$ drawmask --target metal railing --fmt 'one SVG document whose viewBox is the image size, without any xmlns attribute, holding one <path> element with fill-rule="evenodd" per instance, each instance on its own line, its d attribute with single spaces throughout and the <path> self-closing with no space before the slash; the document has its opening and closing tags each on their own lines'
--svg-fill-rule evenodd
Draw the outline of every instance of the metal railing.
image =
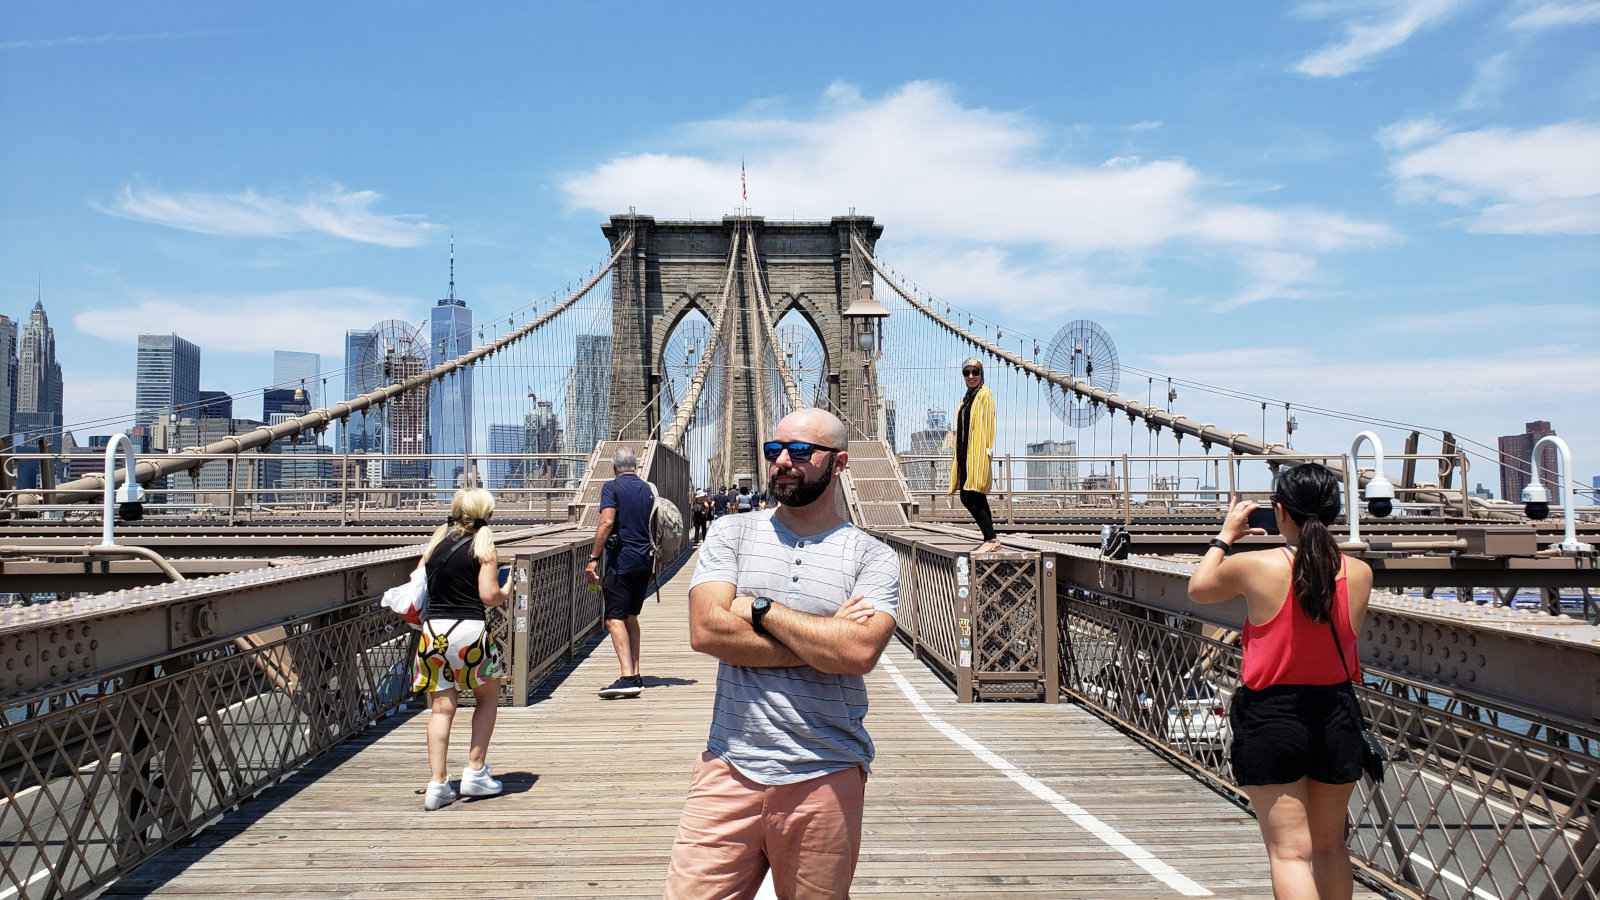
<svg viewBox="0 0 1600 900">
<path fill-rule="evenodd" d="M 95 673 L 79 682 L 9 701 L 0 735 L 0 870 L 8 895 L 24 900 L 85 896 L 204 826 L 222 812 L 277 782 L 282 776 L 397 710 L 409 692 L 411 633 L 396 618 L 364 600 L 286 622 L 277 629 L 241 639 L 224 639 L 136 665 Z"/>
<path fill-rule="evenodd" d="M 1349 845 L 1352 858 L 1369 876 L 1408 896 L 1450 898 L 1597 898 L 1600 892 L 1600 732 L 1589 725 L 1542 716 L 1461 691 L 1418 682 L 1368 667 L 1358 693 L 1367 715 L 1390 756 L 1389 771 L 1382 786 L 1363 780 L 1351 800 Z M 1101 593 L 1081 584 L 1064 589 L 1059 599 L 1061 692 L 1131 732 L 1208 783 L 1244 801 L 1230 769 L 1228 704 L 1238 685 L 1241 656 L 1238 631 Z"/>
<path fill-rule="evenodd" d="M 969 541 L 926 533 L 877 533 L 900 555 L 901 605 L 897 614 L 897 634 L 907 646 L 952 688 L 962 703 L 982 699 L 1057 700 L 1056 671 L 1053 560 L 1025 552 L 972 555 Z"/>
<path fill-rule="evenodd" d="M 1321 462 L 1342 468 L 1350 464 L 1347 455 L 1282 452 L 1270 457 L 1244 454 L 1208 455 L 996 455 L 991 458 L 991 507 L 996 521 L 1009 524 L 1082 510 L 1119 512 L 1126 522 L 1137 513 L 1205 513 L 1225 509 L 1240 498 L 1262 501 L 1270 497 L 1271 469 L 1298 461 Z M 965 517 L 967 512 L 947 493 L 951 462 L 949 454 L 900 453 L 897 459 L 923 515 Z M 1418 462 L 1432 463 L 1440 471 L 1460 478 L 1451 489 L 1458 507 L 1469 512 L 1486 507 L 1486 502 L 1469 494 L 1466 475 L 1467 459 L 1463 454 L 1386 454 L 1400 468 L 1413 470 Z M 1438 484 L 1405 484 L 1398 477 L 1395 482 L 1396 499 L 1403 505 L 1421 495 L 1437 497 L 1442 491 Z M 1360 497 L 1346 496 L 1345 509 L 1360 507 Z M 1422 505 L 1438 508 L 1436 500 Z"/>
<path fill-rule="evenodd" d="M 345 523 L 368 517 L 447 508 L 456 480 L 435 478 L 432 469 L 436 463 L 457 463 L 496 495 L 498 511 L 536 514 L 553 521 L 564 517 L 589 460 L 588 454 L 558 453 L 401 454 L 260 452 L 213 454 L 192 452 L 185 457 L 202 462 L 195 470 L 166 476 L 164 484 L 148 484 L 150 517 L 207 515 L 225 518 L 229 524 L 259 516 L 298 513 L 336 515 Z M 17 502 L 25 494 L 44 501 L 25 506 L 29 515 L 71 514 L 75 520 L 99 521 L 101 510 L 80 504 L 51 502 L 51 489 L 35 484 L 0 488 L 0 511 L 18 509 Z M 29 461 L 75 473 L 97 471 L 104 457 L 98 453 L 7 453 L 2 462 L 10 477 L 0 483 L 16 484 L 17 463 Z M 147 454 L 146 459 L 164 458 Z"/>
</svg>

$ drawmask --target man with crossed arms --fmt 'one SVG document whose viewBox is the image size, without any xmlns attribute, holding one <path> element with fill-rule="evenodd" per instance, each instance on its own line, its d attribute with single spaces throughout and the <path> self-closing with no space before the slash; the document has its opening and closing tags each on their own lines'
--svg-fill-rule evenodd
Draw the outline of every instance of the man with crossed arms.
<svg viewBox="0 0 1600 900">
<path fill-rule="evenodd" d="M 847 463 L 845 425 L 831 413 L 811 407 L 786 416 L 763 447 L 774 509 L 718 519 L 702 546 L 690 593 L 691 645 L 721 660 L 707 748 L 695 769 L 676 838 L 665 891 L 668 899 L 753 897 L 770 867 L 776 892 L 782 899 L 847 897 L 860 850 L 864 789 L 874 747 L 863 723 L 869 706 L 864 677 L 875 665 L 894 630 L 899 586 L 899 560 L 893 550 L 850 524 L 840 513 L 839 478 Z"/>
</svg>

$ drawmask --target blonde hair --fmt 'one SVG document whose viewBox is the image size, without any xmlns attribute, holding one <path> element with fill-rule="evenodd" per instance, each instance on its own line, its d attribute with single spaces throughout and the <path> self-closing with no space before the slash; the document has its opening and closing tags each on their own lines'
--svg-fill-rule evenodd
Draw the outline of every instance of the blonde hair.
<svg viewBox="0 0 1600 900">
<path fill-rule="evenodd" d="M 452 499 L 449 519 L 435 530 L 421 556 L 421 561 L 426 562 L 437 547 L 448 536 L 473 535 L 472 554 L 479 562 L 497 563 L 497 554 L 493 532 L 488 523 L 495 509 L 495 499 L 489 491 L 480 487 L 458 489 Z"/>
</svg>

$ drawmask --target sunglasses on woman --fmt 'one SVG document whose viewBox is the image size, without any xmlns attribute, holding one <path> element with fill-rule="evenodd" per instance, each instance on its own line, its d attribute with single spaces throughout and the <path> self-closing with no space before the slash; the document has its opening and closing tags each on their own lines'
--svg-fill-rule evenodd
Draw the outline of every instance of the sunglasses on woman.
<svg viewBox="0 0 1600 900">
<path fill-rule="evenodd" d="M 836 452 L 840 449 L 803 441 L 783 441 L 774 440 L 765 442 L 762 446 L 765 459 L 770 462 L 775 462 L 786 449 L 792 461 L 802 463 L 808 462 L 815 451 L 827 451 Z"/>
<path fill-rule="evenodd" d="M 980 375 L 981 377 L 982 372 L 980 369 L 972 368 L 966 368 L 962 370 L 963 376 L 967 376 Z"/>
</svg>

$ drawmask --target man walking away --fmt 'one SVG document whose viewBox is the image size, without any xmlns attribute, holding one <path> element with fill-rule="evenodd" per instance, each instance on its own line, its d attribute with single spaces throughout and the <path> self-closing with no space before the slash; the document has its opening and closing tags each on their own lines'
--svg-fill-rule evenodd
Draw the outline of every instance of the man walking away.
<svg viewBox="0 0 1600 900">
<path fill-rule="evenodd" d="M 649 486 L 636 475 L 637 459 L 635 451 L 624 446 L 615 451 L 612 460 L 616 476 L 602 487 L 600 519 L 586 573 L 588 580 L 602 583 L 605 622 L 619 662 L 619 678 L 598 692 L 602 698 L 639 697 L 644 683 L 639 671 L 640 637 L 638 617 L 647 593 L 653 569 L 652 546 L 649 527 L 654 498 Z M 599 571 L 603 555 L 606 563 L 603 581 Z"/>
<path fill-rule="evenodd" d="M 864 725 L 869 703 L 863 676 L 873 668 L 894 630 L 899 588 L 897 554 L 850 523 L 837 513 L 838 477 L 847 464 L 845 425 L 829 412 L 811 407 L 785 417 L 762 449 L 768 464 L 769 496 L 780 504 L 778 509 L 728 517 L 715 524 L 701 548 L 690 594 L 690 646 L 720 659 L 708 744 L 694 772 L 675 841 L 666 888 L 669 899 L 753 897 L 770 866 L 776 895 L 783 898 L 847 898 L 861 847 L 864 788 L 875 749 Z"/>
<path fill-rule="evenodd" d="M 742 513 L 751 512 L 754 507 L 754 500 L 749 487 L 741 485 L 739 491 L 736 502 L 737 506 L 737 512 Z"/>
</svg>

